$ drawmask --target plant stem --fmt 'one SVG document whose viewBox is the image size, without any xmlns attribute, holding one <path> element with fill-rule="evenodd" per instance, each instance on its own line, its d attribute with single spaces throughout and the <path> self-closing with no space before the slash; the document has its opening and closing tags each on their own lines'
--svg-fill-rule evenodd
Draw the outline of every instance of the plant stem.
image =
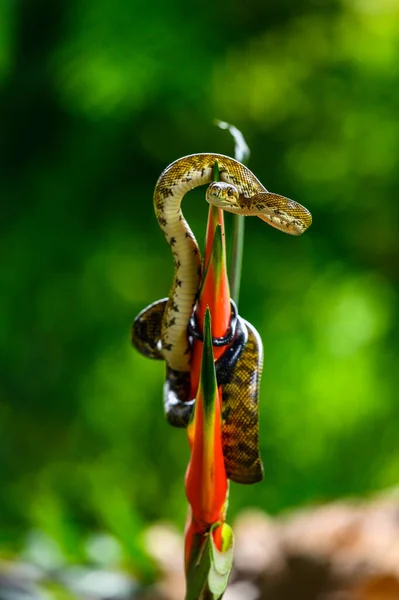
<svg viewBox="0 0 399 600">
<path fill-rule="evenodd" d="M 240 215 L 234 215 L 231 257 L 230 263 L 229 276 L 231 292 L 231 296 L 238 307 L 241 278 L 243 254 L 245 224 L 244 217 Z M 235 159 L 244 164 L 247 164 L 250 154 L 250 150 L 241 132 L 234 126 L 222 121 L 216 121 L 216 125 L 222 129 L 227 129 L 233 137 L 235 144 L 235 152 L 234 150 Z"/>
<path fill-rule="evenodd" d="M 244 217 L 240 215 L 233 215 L 233 228 L 232 241 L 230 265 L 230 272 L 229 276 L 231 291 L 231 296 L 238 308 L 240 287 L 241 279 L 243 256 L 245 225 Z"/>
<path fill-rule="evenodd" d="M 217 160 L 216 160 L 214 165 L 213 176 L 213 180 L 214 182 L 218 182 L 220 181 L 219 164 Z"/>
</svg>

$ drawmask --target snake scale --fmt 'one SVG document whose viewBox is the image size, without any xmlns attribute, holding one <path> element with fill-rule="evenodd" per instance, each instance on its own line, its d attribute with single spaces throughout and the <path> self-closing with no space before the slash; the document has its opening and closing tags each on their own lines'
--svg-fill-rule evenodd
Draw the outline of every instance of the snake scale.
<svg viewBox="0 0 399 600">
<path fill-rule="evenodd" d="M 132 343 L 139 352 L 148 357 L 166 360 L 166 376 L 164 390 L 164 402 L 166 417 L 171 424 L 180 427 L 187 426 L 195 402 L 190 393 L 190 365 L 193 334 L 189 327 L 202 276 L 202 263 L 198 244 L 181 210 L 181 203 L 185 193 L 198 186 L 209 184 L 206 194 L 207 201 L 217 207 L 236 214 L 258 216 L 272 226 L 292 235 L 300 235 L 311 225 L 312 217 L 305 207 L 283 196 L 268 192 L 248 168 L 232 158 L 218 154 L 206 153 L 186 156 L 172 163 L 160 175 L 154 191 L 154 209 L 159 224 L 171 249 L 174 260 L 175 273 L 169 296 L 150 305 L 137 316 L 132 327 Z M 251 324 L 237 315 L 234 319 L 236 326 L 226 349 L 215 365 L 218 385 L 222 386 L 222 438 L 227 474 L 230 479 L 242 483 L 251 483 L 262 479 L 263 471 L 258 446 L 258 396 L 263 357 L 262 344 L 259 335 Z M 211 182 L 216 162 L 219 170 L 220 182 Z"/>
</svg>

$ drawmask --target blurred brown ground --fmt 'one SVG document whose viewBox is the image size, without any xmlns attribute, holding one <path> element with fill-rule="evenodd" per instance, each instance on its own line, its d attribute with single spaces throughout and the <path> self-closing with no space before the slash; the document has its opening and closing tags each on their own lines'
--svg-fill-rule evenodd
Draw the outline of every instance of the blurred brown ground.
<svg viewBox="0 0 399 600">
<path fill-rule="evenodd" d="M 242 512 L 233 524 L 235 535 L 234 566 L 224 600 L 399 600 L 399 494 L 395 490 L 367 501 L 347 500 L 295 511 L 274 519 L 258 510 Z M 185 587 L 183 568 L 183 538 L 172 525 L 159 523 L 150 527 L 145 534 L 145 546 L 157 565 L 159 578 L 155 585 L 144 587 L 123 571 L 99 569 L 86 566 L 70 566 L 52 571 L 15 561 L 0 563 L 0 600 L 46 600 L 50 589 L 52 598 L 91 600 L 183 600 Z"/>
<path fill-rule="evenodd" d="M 342 501 L 294 512 L 279 518 L 271 518 L 260 512 L 244 512 L 235 522 L 234 527 L 236 542 L 234 568 L 224 600 L 399 600 L 399 497 L 393 492 L 366 502 L 353 500 Z M 183 574 L 180 563 L 183 549 L 179 547 L 179 538 L 170 530 L 157 526 L 148 533 L 149 548 L 165 570 L 163 579 L 158 588 L 159 595 L 152 592 L 148 598 L 167 600 L 180 600 L 184 593 Z"/>
</svg>

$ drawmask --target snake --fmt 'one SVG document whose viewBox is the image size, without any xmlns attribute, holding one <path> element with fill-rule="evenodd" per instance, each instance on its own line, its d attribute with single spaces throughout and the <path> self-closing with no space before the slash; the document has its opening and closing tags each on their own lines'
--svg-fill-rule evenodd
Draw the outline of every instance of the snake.
<svg viewBox="0 0 399 600">
<path fill-rule="evenodd" d="M 296 201 L 268 191 L 248 168 L 233 158 L 215 153 L 203 153 L 186 156 L 175 161 L 162 172 L 156 184 L 154 194 L 154 207 L 156 218 L 170 248 L 174 259 L 174 278 L 168 297 L 157 301 L 140 312 L 133 324 L 131 338 L 134 347 L 146 357 L 166 360 L 166 374 L 164 388 L 164 406 L 167 420 L 174 426 L 187 427 L 196 400 L 190 397 L 190 376 L 192 345 L 196 327 L 189 327 L 202 278 L 202 260 L 198 244 L 181 210 L 181 203 L 186 193 L 199 186 L 208 184 L 206 195 L 207 202 L 230 213 L 246 216 L 256 216 L 283 232 L 298 236 L 305 232 L 312 223 L 311 213 Z M 222 438 L 227 474 L 230 479 L 242 483 L 258 482 L 264 475 L 258 447 L 258 405 L 259 385 L 263 361 L 262 343 L 255 327 L 235 314 L 236 328 L 226 343 L 226 350 L 215 363 L 218 385 L 222 385 Z M 220 181 L 213 181 L 214 168 L 217 163 Z"/>
</svg>

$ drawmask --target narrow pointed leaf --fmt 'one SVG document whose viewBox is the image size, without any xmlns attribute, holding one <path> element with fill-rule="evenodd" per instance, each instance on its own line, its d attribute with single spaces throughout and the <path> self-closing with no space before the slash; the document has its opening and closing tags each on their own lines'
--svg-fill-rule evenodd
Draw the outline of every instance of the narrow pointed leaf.
<svg viewBox="0 0 399 600">
<path fill-rule="evenodd" d="M 217 388 L 216 376 L 213 353 L 211 326 L 211 318 L 209 308 L 207 308 L 205 313 L 204 322 L 204 338 L 200 385 L 202 388 L 204 407 L 208 420 L 213 418 Z"/>
<path fill-rule="evenodd" d="M 191 555 L 186 572 L 186 591 L 185 600 L 198 600 L 207 588 L 208 586 L 208 578 L 211 566 L 210 539 L 209 534 L 201 535 L 196 533 L 194 536 Z"/>
<path fill-rule="evenodd" d="M 216 119 L 215 123 L 219 128 L 224 129 L 229 131 L 233 138 L 235 143 L 235 159 L 244 164 L 248 162 L 250 155 L 250 150 L 241 131 L 234 126 L 226 122 L 217 120 Z"/>
<path fill-rule="evenodd" d="M 211 322 L 209 309 L 205 312 L 204 327 L 204 340 L 199 388 L 196 401 L 192 432 L 193 436 L 192 452 L 186 475 L 186 494 L 191 507 L 193 521 L 203 526 L 203 530 L 219 520 L 224 514 L 224 508 L 227 492 L 227 483 L 221 437 L 221 423 L 220 404 L 215 371 L 211 333 Z"/>
<path fill-rule="evenodd" d="M 245 223 L 243 215 L 234 215 L 233 220 L 233 229 L 230 268 L 229 272 L 231 285 L 231 296 L 238 306 L 241 277 L 244 240 Z M 250 150 L 241 131 L 234 126 L 226 122 L 216 120 L 215 123 L 219 128 L 228 130 L 234 139 L 235 145 L 234 153 L 235 159 L 246 165 L 250 156 Z"/>
</svg>

